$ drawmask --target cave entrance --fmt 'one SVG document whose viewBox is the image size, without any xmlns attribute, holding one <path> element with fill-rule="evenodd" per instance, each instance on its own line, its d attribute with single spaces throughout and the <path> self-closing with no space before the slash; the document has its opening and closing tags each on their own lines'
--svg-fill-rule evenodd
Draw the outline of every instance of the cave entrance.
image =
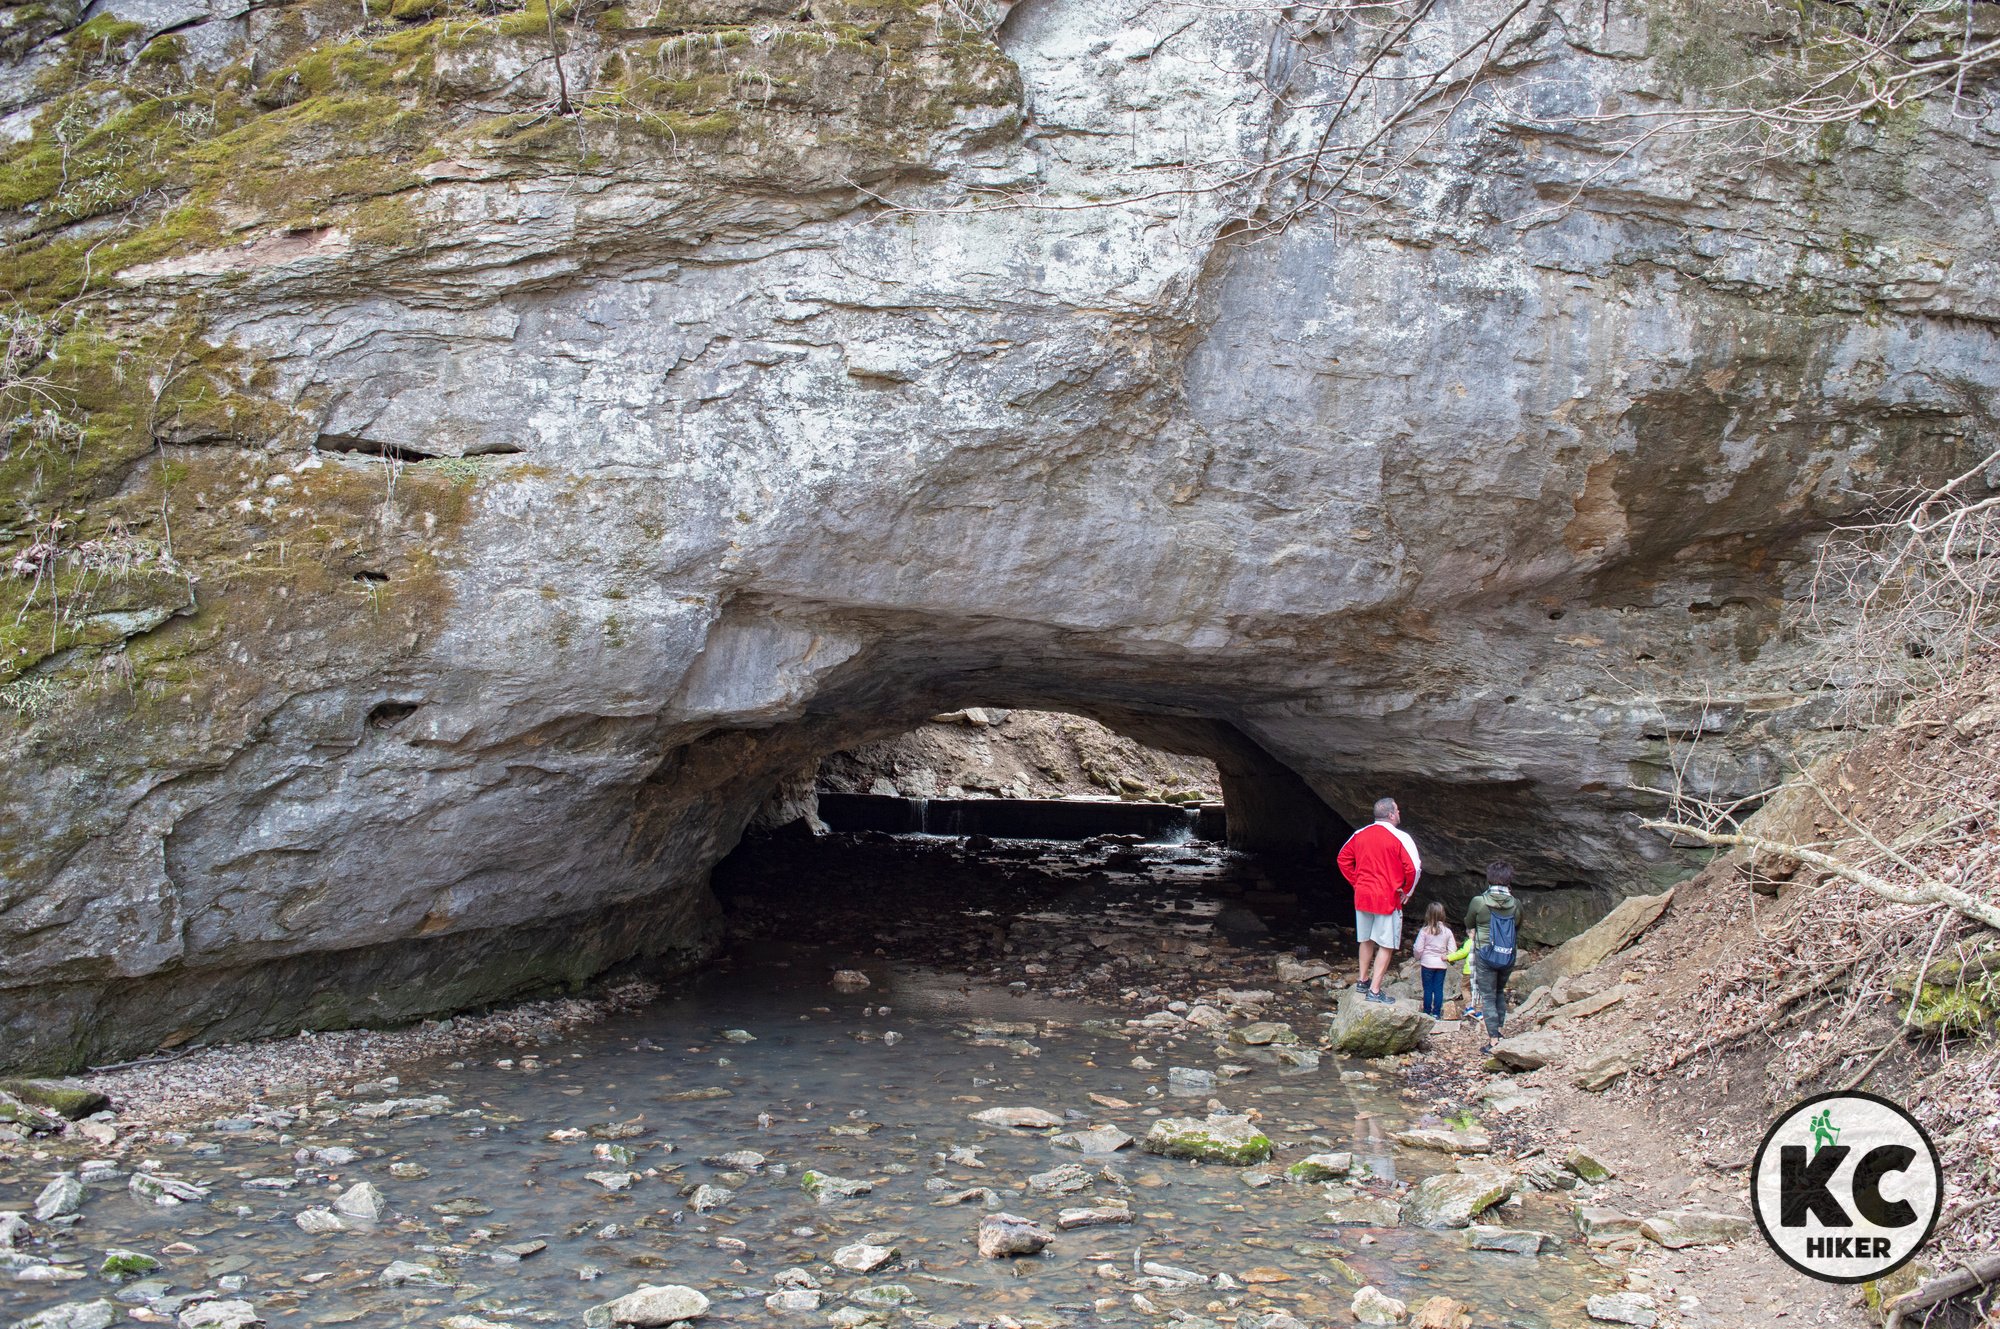
<svg viewBox="0 0 2000 1329">
<path fill-rule="evenodd" d="M 788 901 L 831 918 L 853 909 L 873 918 L 962 912 L 975 932 L 985 917 L 1048 920 L 1056 910 L 1072 920 L 1140 917 L 1195 946 L 1205 930 L 1233 944 L 1313 945 L 1335 951 L 1351 918 L 1352 896 L 1331 861 L 1350 827 L 1303 779 L 1225 721 L 1112 710 L 1085 714 L 977 704 L 858 734 L 778 783 L 735 849 L 716 869 L 712 884 L 726 912 L 752 919 Z"/>
<path fill-rule="evenodd" d="M 1071 841 L 1107 836 L 1159 843 L 1226 842 L 1228 817 L 1220 773 L 1213 759 L 1152 748 L 1086 717 L 1057 712 L 970 707 L 937 715 L 904 734 L 836 752 L 821 760 L 815 782 L 818 817 L 833 831 Z"/>
</svg>

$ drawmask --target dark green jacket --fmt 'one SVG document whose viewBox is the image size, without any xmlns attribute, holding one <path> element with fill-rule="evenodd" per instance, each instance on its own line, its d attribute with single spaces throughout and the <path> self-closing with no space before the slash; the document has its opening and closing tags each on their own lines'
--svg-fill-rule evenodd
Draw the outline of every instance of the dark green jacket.
<svg viewBox="0 0 2000 1329">
<path fill-rule="evenodd" d="M 1496 914 L 1504 917 L 1516 915 L 1518 908 L 1518 901 L 1512 894 L 1498 895 L 1490 889 L 1474 899 L 1469 906 L 1465 918 L 1467 935 L 1475 948 L 1487 944 L 1490 934 L 1489 919 Z"/>
</svg>

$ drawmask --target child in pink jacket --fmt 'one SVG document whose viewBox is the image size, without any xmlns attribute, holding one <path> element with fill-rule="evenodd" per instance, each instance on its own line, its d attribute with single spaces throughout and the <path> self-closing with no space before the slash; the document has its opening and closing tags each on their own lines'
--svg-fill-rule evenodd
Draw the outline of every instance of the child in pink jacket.
<svg viewBox="0 0 2000 1329">
<path fill-rule="evenodd" d="M 1446 912 L 1443 903 L 1434 901 L 1428 906 L 1424 924 L 1415 937 L 1412 950 L 1419 963 L 1423 989 L 1423 1012 L 1436 1018 L 1443 1018 L 1445 981 L 1449 963 L 1448 956 L 1456 947 L 1456 938 L 1446 923 Z"/>
</svg>

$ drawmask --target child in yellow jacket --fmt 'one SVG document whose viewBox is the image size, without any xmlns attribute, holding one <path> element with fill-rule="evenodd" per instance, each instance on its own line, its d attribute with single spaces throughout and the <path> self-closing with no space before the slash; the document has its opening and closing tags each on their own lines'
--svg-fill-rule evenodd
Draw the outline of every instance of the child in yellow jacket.
<svg viewBox="0 0 2000 1329">
<path fill-rule="evenodd" d="M 1472 980 L 1473 962 L 1472 957 L 1473 937 L 1469 934 L 1464 943 L 1445 957 L 1447 961 L 1455 962 L 1463 959 L 1463 972 L 1465 979 L 1467 1008 L 1463 1014 L 1463 1018 L 1470 1020 L 1482 1018 L 1484 1012 L 1470 1005 L 1478 1000 Z"/>
</svg>

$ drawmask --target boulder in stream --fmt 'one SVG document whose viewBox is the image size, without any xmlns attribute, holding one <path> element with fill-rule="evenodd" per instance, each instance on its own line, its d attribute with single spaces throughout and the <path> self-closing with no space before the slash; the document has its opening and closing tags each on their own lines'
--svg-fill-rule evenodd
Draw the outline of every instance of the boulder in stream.
<svg viewBox="0 0 2000 1329">
<path fill-rule="evenodd" d="M 1432 1229 L 1454 1229 L 1467 1227 L 1473 1218 L 1510 1197 L 1514 1188 L 1511 1178 L 1497 1169 L 1466 1173 L 1446 1173 L 1425 1178 L 1410 1194 L 1405 1204 L 1405 1217 L 1415 1226 Z"/>
<path fill-rule="evenodd" d="M 1378 1058 L 1411 1051 L 1425 1044 L 1435 1022 L 1416 1005 L 1400 1001 L 1389 1003 L 1368 1001 L 1355 989 L 1350 988 L 1340 993 L 1335 1011 L 1329 1015 L 1328 1037 L 1335 1050 L 1346 1055 L 1363 1058 Z"/>
<path fill-rule="evenodd" d="M 1244 1167 L 1268 1161 L 1272 1152 L 1272 1141 L 1246 1116 L 1214 1114 L 1205 1119 L 1185 1118 L 1162 1118 L 1153 1124 L 1143 1143 L 1146 1152 L 1164 1156 Z"/>
</svg>

